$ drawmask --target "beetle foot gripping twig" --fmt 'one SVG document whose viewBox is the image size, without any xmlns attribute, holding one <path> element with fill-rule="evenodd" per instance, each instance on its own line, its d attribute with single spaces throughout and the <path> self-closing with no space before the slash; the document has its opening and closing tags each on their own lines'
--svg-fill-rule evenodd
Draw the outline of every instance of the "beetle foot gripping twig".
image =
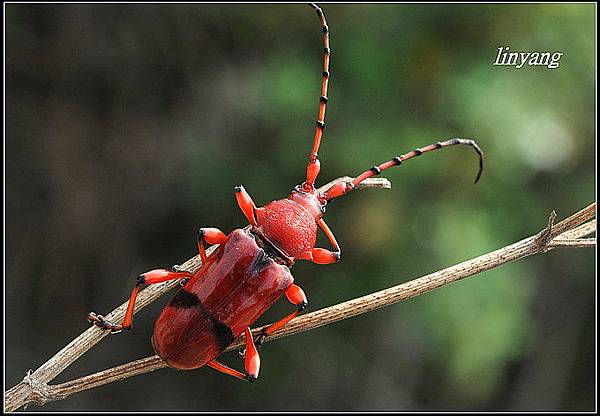
<svg viewBox="0 0 600 416">
<path fill-rule="evenodd" d="M 262 329 L 262 330 L 256 337 L 254 340 L 256 346 L 259 351 L 264 343 L 266 338 L 269 334 L 267 332 L 267 328 L 269 327 L 266 327 Z"/>
<path fill-rule="evenodd" d="M 258 351 L 260 351 L 265 340 L 268 335 L 266 331 L 267 327 L 264 327 L 260 332 L 254 339 L 254 343 L 257 350 Z M 242 346 L 238 349 L 238 353 L 241 357 L 245 357 L 246 353 L 246 349 Z"/>
<path fill-rule="evenodd" d="M 87 317 L 87 320 L 91 323 L 102 329 L 109 330 L 111 334 L 116 334 L 122 331 L 125 328 L 121 325 L 112 324 L 111 322 L 107 321 L 103 315 L 99 315 L 93 312 L 90 312 Z"/>
</svg>

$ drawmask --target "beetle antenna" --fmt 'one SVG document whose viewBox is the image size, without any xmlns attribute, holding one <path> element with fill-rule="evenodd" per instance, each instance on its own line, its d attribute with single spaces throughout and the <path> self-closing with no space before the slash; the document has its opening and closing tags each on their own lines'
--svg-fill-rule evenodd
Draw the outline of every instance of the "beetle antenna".
<svg viewBox="0 0 600 416">
<path fill-rule="evenodd" d="M 320 20 L 323 32 L 324 53 L 323 58 L 323 67 L 322 76 L 321 95 L 319 98 L 319 111 L 313 142 L 313 146 L 309 156 L 309 161 L 306 174 L 306 180 L 302 186 L 305 191 L 313 192 L 315 182 L 320 170 L 320 163 L 318 159 L 318 152 L 322 137 L 325 124 L 325 112 L 328 99 L 327 97 L 328 83 L 330 75 L 329 68 L 330 55 L 329 40 L 329 31 L 325 16 L 321 8 L 313 3 L 309 5 L 314 8 Z"/>
<path fill-rule="evenodd" d="M 372 167 L 358 176 L 352 182 L 339 182 L 328 189 L 318 196 L 322 203 L 344 195 L 349 192 L 366 179 L 379 174 L 389 168 L 400 165 L 404 161 L 408 160 L 427 152 L 455 145 L 471 145 L 479 156 L 479 169 L 475 181 L 476 184 L 481 176 L 483 169 L 483 152 L 474 140 L 456 138 L 442 142 L 438 142 L 419 148 L 400 156 L 397 156 L 379 165 Z"/>
</svg>

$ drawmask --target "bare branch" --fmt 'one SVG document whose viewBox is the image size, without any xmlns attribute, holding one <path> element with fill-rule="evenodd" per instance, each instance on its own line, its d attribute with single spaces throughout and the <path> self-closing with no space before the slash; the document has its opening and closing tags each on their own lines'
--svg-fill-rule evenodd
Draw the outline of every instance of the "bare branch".
<svg viewBox="0 0 600 416">
<path fill-rule="evenodd" d="M 571 230 L 567 231 L 563 233 L 556 238 L 565 239 L 575 239 L 584 237 L 596 232 L 596 220 L 594 219 L 575 228 Z"/>
<path fill-rule="evenodd" d="M 595 247 L 596 243 L 596 238 L 587 238 L 581 239 L 577 238 L 573 239 L 568 239 L 564 238 L 558 239 L 558 238 L 551 241 L 548 247 L 550 249 L 558 247 L 577 247 L 582 248 Z"/>
<path fill-rule="evenodd" d="M 110 333 L 92 325 L 90 328 L 72 341 L 35 371 L 29 372 L 22 382 L 18 384 L 7 392 L 5 398 L 5 409 L 10 412 L 32 401 L 43 404 L 45 396 L 38 394 L 42 390 L 31 387 L 44 385 L 51 381 L 85 353 Z M 135 306 L 134 314 L 138 312 L 156 300 L 168 291 L 178 286 L 180 281 L 176 280 L 148 286 L 138 294 Z M 391 182 L 385 178 L 371 178 L 360 184 L 359 189 L 374 188 L 391 188 Z M 122 322 L 127 306 L 128 300 L 105 316 L 108 321 L 115 322 Z M 194 272 L 202 265 L 199 255 L 188 260 L 180 266 L 183 270 Z M 342 177 L 329 182 L 317 190 L 324 191 L 337 182 L 350 182 L 355 178 L 349 177 Z M 207 251 L 207 255 L 211 254 L 218 246 L 212 246 Z"/>
<path fill-rule="evenodd" d="M 546 252 L 551 248 L 562 247 L 589 247 L 593 239 L 579 239 L 595 231 L 595 220 L 582 224 L 595 216 L 596 204 L 594 203 L 554 226 L 555 212 L 550 213 L 547 227 L 537 234 L 505 247 L 445 269 L 407 282 L 399 285 L 307 314 L 296 318 L 264 340 L 264 342 L 292 335 L 365 313 L 405 300 L 412 298 L 473 275 L 534 254 Z M 27 403 L 45 404 L 49 401 L 63 399 L 71 394 L 162 368 L 168 367 L 158 356 L 151 356 L 58 385 L 50 386 L 35 379 L 29 374 L 24 381 L 7 392 L 5 409 L 11 411 Z M 238 349 L 244 344 L 244 338 L 240 336 L 226 351 Z M 257 328 L 253 331 L 256 335 L 263 328 Z M 570 244 L 574 240 L 581 244 Z"/>
<path fill-rule="evenodd" d="M 550 237 L 553 238 L 567 231 L 572 230 L 579 225 L 594 218 L 596 214 L 596 203 L 594 202 L 585 208 L 569 217 L 552 227 Z M 594 225 L 595 228 L 595 222 Z"/>
</svg>

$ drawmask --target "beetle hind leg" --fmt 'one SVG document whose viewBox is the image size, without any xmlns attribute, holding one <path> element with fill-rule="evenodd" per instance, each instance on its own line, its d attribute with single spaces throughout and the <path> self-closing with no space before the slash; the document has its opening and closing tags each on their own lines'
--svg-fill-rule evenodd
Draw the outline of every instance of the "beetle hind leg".
<svg viewBox="0 0 600 416">
<path fill-rule="evenodd" d="M 113 334 L 126 330 L 131 330 L 135 303 L 141 284 L 154 284 L 177 279 L 188 279 L 194 276 L 193 274 L 185 271 L 181 271 L 178 267 L 174 266 L 171 270 L 163 269 L 157 269 L 144 273 L 137 278 L 136 283 L 132 291 L 124 318 L 121 324 L 114 324 L 106 320 L 104 316 L 91 312 L 86 316 L 89 322 L 104 330 L 109 330 Z"/>
<path fill-rule="evenodd" d="M 216 360 L 210 361 L 207 365 L 223 373 L 245 381 L 252 382 L 258 378 L 260 367 L 260 357 L 251 333 L 250 328 L 246 328 L 245 333 L 246 344 L 245 365 L 245 374 L 229 367 Z"/>
<path fill-rule="evenodd" d="M 271 334 L 281 328 L 305 309 L 308 304 L 308 301 L 304 292 L 298 285 L 293 284 L 286 290 L 285 294 L 288 300 L 292 303 L 297 306 L 296 311 L 286 316 L 280 320 L 264 328 L 258 336 L 256 342 L 259 346 L 263 343 L 264 339 Z"/>
</svg>

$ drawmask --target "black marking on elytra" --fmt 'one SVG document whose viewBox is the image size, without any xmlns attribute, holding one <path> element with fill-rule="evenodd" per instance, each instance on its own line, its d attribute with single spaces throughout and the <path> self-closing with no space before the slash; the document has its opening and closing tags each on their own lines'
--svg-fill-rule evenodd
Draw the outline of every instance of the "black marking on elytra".
<svg viewBox="0 0 600 416">
<path fill-rule="evenodd" d="M 323 130 L 325 126 L 325 123 L 323 121 L 317 120 L 316 123 L 317 127 L 321 128 Z"/>
<path fill-rule="evenodd" d="M 200 301 L 197 295 L 184 289 L 180 289 L 173 298 L 169 304 L 170 307 L 181 308 L 195 308 L 199 309 L 200 313 L 212 323 L 211 330 L 220 349 L 223 350 L 233 342 L 234 338 L 231 328 L 213 316 L 210 312 Z"/>
<path fill-rule="evenodd" d="M 192 308 L 197 307 L 201 305 L 200 301 L 196 294 L 190 292 L 184 289 L 180 289 L 173 298 L 169 304 L 169 306 L 177 308 Z"/>
<path fill-rule="evenodd" d="M 400 165 L 402 162 L 402 158 L 397 156 L 392 159 L 395 163 L 396 165 Z"/>
<path fill-rule="evenodd" d="M 328 102 L 328 98 L 325 96 L 320 96 L 319 98 L 320 102 L 326 103 Z"/>
<path fill-rule="evenodd" d="M 203 315 L 210 320 L 212 324 L 211 331 L 221 351 L 223 350 L 233 342 L 234 338 L 232 331 L 230 327 L 213 316 L 203 304 L 199 302 L 198 307 Z"/>
<path fill-rule="evenodd" d="M 229 326 L 216 319 L 209 315 L 210 318 L 213 325 L 211 329 L 220 350 L 224 350 L 233 342 L 234 338 L 233 332 Z"/>
<path fill-rule="evenodd" d="M 322 74 L 323 76 L 328 78 L 330 75 L 329 71 L 323 71 Z"/>
<path fill-rule="evenodd" d="M 416 156 L 419 156 L 423 154 L 423 151 L 421 149 L 418 148 L 413 150 L 416 154 Z"/>
<path fill-rule="evenodd" d="M 219 320 L 211 314 L 209 310 L 199 301 L 197 306 L 200 311 L 212 324 L 211 331 L 221 351 L 223 350 L 233 342 L 234 338 L 231 328 L 227 325 Z"/>
<path fill-rule="evenodd" d="M 375 175 L 377 175 L 381 173 L 381 169 L 377 166 L 374 166 L 369 169 L 369 170 L 375 173 Z"/>
</svg>

